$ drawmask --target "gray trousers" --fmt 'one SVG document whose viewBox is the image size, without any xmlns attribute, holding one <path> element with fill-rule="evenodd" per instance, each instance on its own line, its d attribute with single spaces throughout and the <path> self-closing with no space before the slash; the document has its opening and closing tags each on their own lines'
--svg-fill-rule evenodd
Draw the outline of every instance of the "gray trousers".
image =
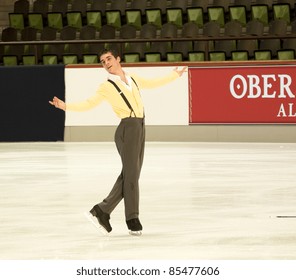
<svg viewBox="0 0 296 280">
<path fill-rule="evenodd" d="M 134 218 L 138 218 L 139 214 L 139 179 L 143 161 L 145 141 L 145 124 L 143 118 L 126 118 L 122 119 L 115 133 L 115 140 L 116 146 L 121 158 L 122 164 L 122 171 L 109 194 L 102 202 L 98 204 L 102 211 L 108 214 L 112 212 L 121 200 L 124 199 L 125 213 L 126 221 Z"/>
</svg>

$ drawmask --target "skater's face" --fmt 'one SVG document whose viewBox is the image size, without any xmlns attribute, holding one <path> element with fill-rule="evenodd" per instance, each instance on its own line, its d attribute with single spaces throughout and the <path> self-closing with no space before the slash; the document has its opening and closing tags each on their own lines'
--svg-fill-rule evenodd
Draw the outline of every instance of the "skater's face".
<svg viewBox="0 0 296 280">
<path fill-rule="evenodd" d="M 106 70 L 108 72 L 111 74 L 117 74 L 118 72 L 121 68 L 120 62 L 120 58 L 119 55 L 116 59 L 114 56 L 111 52 L 108 52 L 108 53 L 101 55 L 100 60 L 103 66 Z"/>
</svg>

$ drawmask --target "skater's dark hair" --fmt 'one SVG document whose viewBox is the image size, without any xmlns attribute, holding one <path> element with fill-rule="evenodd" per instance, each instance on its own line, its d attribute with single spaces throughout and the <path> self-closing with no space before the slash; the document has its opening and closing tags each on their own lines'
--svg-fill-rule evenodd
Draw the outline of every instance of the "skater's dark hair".
<svg viewBox="0 0 296 280">
<path fill-rule="evenodd" d="M 106 48 L 102 50 L 101 51 L 99 55 L 99 57 L 100 57 L 105 54 L 110 53 L 116 58 L 120 56 L 118 51 L 115 49 L 110 49 Z"/>
</svg>

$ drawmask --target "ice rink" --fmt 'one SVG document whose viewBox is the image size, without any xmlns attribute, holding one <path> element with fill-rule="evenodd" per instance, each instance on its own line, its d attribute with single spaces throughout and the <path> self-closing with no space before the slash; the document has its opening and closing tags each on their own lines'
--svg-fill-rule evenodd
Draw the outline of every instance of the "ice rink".
<svg viewBox="0 0 296 280">
<path fill-rule="evenodd" d="M 139 237 L 129 236 L 124 217 L 123 202 L 112 213 L 110 221 L 114 231 L 105 237 L 85 219 L 84 212 L 89 210 L 109 193 L 121 169 L 121 164 L 114 143 L 105 142 L 85 143 L 44 143 L 0 143 L 0 186 L 1 190 L 0 203 L 0 260 L 79 260 L 116 259 L 120 260 L 139 259 L 192 259 L 215 260 L 292 260 L 296 258 L 296 144 L 262 143 L 187 143 L 147 142 L 143 168 L 140 183 L 140 219 L 143 225 L 143 235 Z"/>
</svg>

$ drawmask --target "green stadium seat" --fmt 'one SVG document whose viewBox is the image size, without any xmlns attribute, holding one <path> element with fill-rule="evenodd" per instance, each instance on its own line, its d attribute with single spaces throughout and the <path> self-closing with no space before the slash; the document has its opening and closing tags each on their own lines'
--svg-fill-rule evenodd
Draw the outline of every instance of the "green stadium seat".
<svg viewBox="0 0 296 280">
<path fill-rule="evenodd" d="M 74 54 L 65 54 L 62 56 L 63 64 L 67 65 L 68 64 L 77 64 L 78 62 L 78 56 Z"/>
<path fill-rule="evenodd" d="M 271 51 L 269 50 L 258 50 L 254 51 L 254 59 L 257 60 L 271 60 L 272 56 Z"/>
<path fill-rule="evenodd" d="M 122 23 L 121 20 L 121 15 L 120 11 L 107 10 L 106 13 L 106 20 L 107 24 L 113 26 L 117 29 L 120 29 Z"/>
<path fill-rule="evenodd" d="M 37 64 L 36 57 L 35 55 L 25 55 L 22 57 L 22 61 L 23 65 L 35 65 Z"/>
<path fill-rule="evenodd" d="M 56 29 L 61 30 L 63 27 L 63 14 L 58 12 L 51 12 L 47 14 L 47 16 L 48 26 Z"/>
<path fill-rule="evenodd" d="M 145 53 L 145 61 L 148 62 L 152 63 L 155 62 L 160 62 L 161 60 L 161 54 L 159 53 Z"/>
<path fill-rule="evenodd" d="M 170 8 L 168 9 L 166 14 L 167 18 L 167 22 L 169 22 L 175 24 L 178 28 L 182 28 L 183 24 L 183 13 L 181 8 Z"/>
<path fill-rule="evenodd" d="M 261 22 L 266 26 L 267 26 L 269 22 L 269 18 L 268 7 L 267 5 L 252 5 L 251 8 L 251 19 L 254 20 L 256 19 L 257 20 Z"/>
<path fill-rule="evenodd" d="M 84 54 L 83 57 L 83 63 L 86 64 L 94 64 L 98 63 L 98 55 L 94 54 Z"/>
<path fill-rule="evenodd" d="M 56 55 L 43 55 L 42 58 L 42 63 L 45 65 L 53 65 L 58 64 L 58 56 Z"/>
<path fill-rule="evenodd" d="M 87 11 L 86 14 L 86 21 L 88 26 L 93 26 L 99 31 L 101 29 L 102 25 L 102 13 L 99 11 Z"/>
<path fill-rule="evenodd" d="M 191 7 L 187 9 L 187 22 L 193 22 L 199 26 L 197 27 L 203 27 L 204 23 L 204 18 L 203 9 L 200 7 Z"/>
<path fill-rule="evenodd" d="M 128 54 L 124 54 L 124 62 L 129 63 L 135 63 L 140 61 L 140 55 L 137 53 L 134 54 L 130 53 Z"/>
<path fill-rule="evenodd" d="M 161 10 L 159 9 L 147 9 L 146 12 L 146 22 L 154 25 L 158 28 L 160 29 L 162 25 L 162 17 Z"/>
<path fill-rule="evenodd" d="M 169 52 L 166 54 L 166 58 L 167 62 L 179 62 L 183 61 L 183 58 L 182 53 L 177 53 Z"/>
<path fill-rule="evenodd" d="M 82 16 L 81 12 L 67 12 L 66 14 L 67 22 L 68 26 L 70 26 L 74 27 L 78 29 L 81 29 L 83 24 L 82 23 Z"/>
<path fill-rule="evenodd" d="M 236 61 L 245 61 L 249 59 L 248 56 L 248 51 L 233 51 L 231 54 L 231 60 Z"/>
<path fill-rule="evenodd" d="M 209 60 L 212 61 L 224 61 L 226 60 L 226 56 L 225 52 L 220 51 L 222 52 L 213 51 L 215 52 L 209 52 Z"/>
<path fill-rule="evenodd" d="M 217 22 L 220 26 L 220 27 L 224 27 L 225 23 L 224 7 L 208 7 L 208 15 L 209 21 L 213 21 Z"/>
<path fill-rule="evenodd" d="M 3 65 L 6 66 L 14 66 L 18 65 L 18 57 L 15 55 L 4 55 L 3 58 Z"/>
<path fill-rule="evenodd" d="M 141 11 L 139 10 L 126 10 L 126 22 L 127 24 L 135 26 L 138 30 L 140 30 L 142 26 L 142 18 Z"/>
<path fill-rule="evenodd" d="M 291 21 L 290 14 L 290 5 L 288 4 L 274 4 L 273 7 L 273 14 L 274 20 L 279 19 L 285 20 L 289 25 Z"/>
<path fill-rule="evenodd" d="M 9 26 L 19 30 L 22 30 L 24 28 L 25 24 L 24 15 L 21 13 L 9 13 Z"/>
<path fill-rule="evenodd" d="M 230 6 L 229 9 L 230 21 L 237 21 L 241 23 L 243 25 L 241 26 L 246 26 L 247 20 L 247 14 L 246 7 L 244 6 Z"/>
<path fill-rule="evenodd" d="M 277 56 L 278 60 L 294 60 L 295 58 L 295 51 L 293 50 L 286 50 L 282 49 L 284 50 L 278 50 L 277 52 Z"/>
<path fill-rule="evenodd" d="M 203 52 L 189 52 L 188 55 L 188 60 L 192 62 L 197 61 L 205 61 L 205 53 Z"/>
<path fill-rule="evenodd" d="M 43 17 L 41 13 L 29 13 L 28 16 L 28 25 L 31 27 L 35 28 L 39 30 L 42 30 L 44 26 L 43 21 Z"/>
</svg>

